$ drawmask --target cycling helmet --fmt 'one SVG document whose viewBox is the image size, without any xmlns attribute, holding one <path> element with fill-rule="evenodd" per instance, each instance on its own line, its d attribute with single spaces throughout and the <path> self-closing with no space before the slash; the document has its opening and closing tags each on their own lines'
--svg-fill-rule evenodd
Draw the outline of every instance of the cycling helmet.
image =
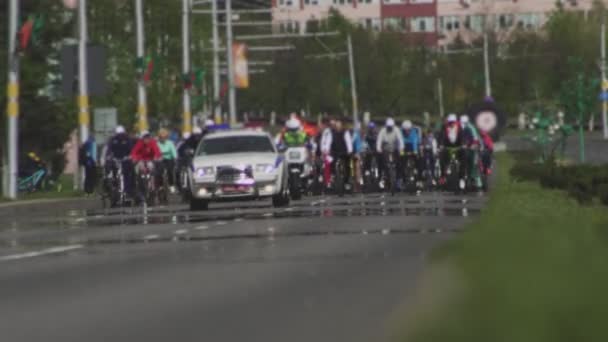
<svg viewBox="0 0 608 342">
<path fill-rule="evenodd" d="M 115 129 L 115 133 L 118 134 L 122 134 L 126 132 L 125 128 L 121 125 L 118 125 Z"/>
<path fill-rule="evenodd" d="M 300 121 L 294 118 L 288 119 L 285 125 L 288 130 L 292 130 L 294 131 L 300 129 L 301 123 L 300 125 Z"/>
<path fill-rule="evenodd" d="M 386 127 L 393 127 L 395 126 L 395 122 L 394 119 L 390 118 L 388 118 L 385 123 Z"/>
<path fill-rule="evenodd" d="M 206 121 L 205 119 L 204 125 L 207 129 L 207 127 L 211 127 L 215 125 L 215 122 L 213 120 L 209 119 L 207 119 Z"/>
<path fill-rule="evenodd" d="M 369 129 L 373 129 L 377 127 L 376 126 L 375 122 L 371 121 L 370 121 L 367 126 Z"/>
<path fill-rule="evenodd" d="M 183 139 L 186 140 L 191 136 L 191 133 L 189 132 L 184 132 L 182 135 Z"/>
<path fill-rule="evenodd" d="M 403 129 L 408 130 L 412 128 L 413 126 L 412 122 L 409 120 L 405 120 L 404 122 L 403 120 L 402 127 Z"/>
<path fill-rule="evenodd" d="M 458 121 L 456 114 L 449 114 L 446 121 L 449 123 L 453 123 Z"/>
<path fill-rule="evenodd" d="M 140 136 L 143 138 L 149 138 L 151 135 L 149 131 L 147 130 L 143 130 L 142 132 L 141 130 Z"/>
<path fill-rule="evenodd" d="M 192 132 L 192 134 L 202 134 L 202 129 L 200 127 L 196 126 L 194 126 Z"/>
<path fill-rule="evenodd" d="M 460 123 L 463 125 L 467 124 L 468 122 L 469 124 L 469 117 L 466 115 L 462 115 L 460 118 Z"/>
</svg>

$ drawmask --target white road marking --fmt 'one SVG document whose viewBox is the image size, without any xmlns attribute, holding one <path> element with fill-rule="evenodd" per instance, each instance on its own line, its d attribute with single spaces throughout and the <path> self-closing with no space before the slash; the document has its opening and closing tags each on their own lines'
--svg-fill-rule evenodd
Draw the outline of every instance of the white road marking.
<svg viewBox="0 0 608 342">
<path fill-rule="evenodd" d="M 287 207 L 284 211 L 286 212 L 290 212 L 294 210 L 294 208 L 290 207 L 288 209 Z"/>
<path fill-rule="evenodd" d="M 188 230 L 186 229 L 178 229 L 180 230 L 176 230 L 174 233 L 177 235 L 181 235 L 189 233 L 188 232 Z"/>
<path fill-rule="evenodd" d="M 382 235 L 386 235 L 390 234 L 390 229 L 384 229 L 381 231 Z"/>
<path fill-rule="evenodd" d="M 202 226 L 198 226 L 193 229 L 197 230 L 206 230 L 210 228 L 206 225 L 200 225 Z"/>
<path fill-rule="evenodd" d="M 54 247 L 37 251 L 28 252 L 24 253 L 8 255 L 0 257 L 0 262 L 4 261 L 8 261 L 17 260 L 36 257 L 47 255 L 62 253 L 84 248 L 84 245 L 70 245 L 68 246 L 62 246 Z"/>
<path fill-rule="evenodd" d="M 271 234 L 275 232 L 275 228 L 273 227 L 268 227 L 267 229 L 270 234 L 271 232 Z"/>
<path fill-rule="evenodd" d="M 224 221 L 218 221 L 217 220 L 216 225 L 221 226 L 225 225 L 228 223 Z"/>
<path fill-rule="evenodd" d="M 154 240 L 159 238 L 159 235 L 155 234 L 151 234 L 153 235 L 148 235 L 143 238 L 145 240 Z"/>
<path fill-rule="evenodd" d="M 241 222 L 244 220 L 241 218 L 236 218 L 235 217 L 234 222 Z"/>
<path fill-rule="evenodd" d="M 272 217 L 273 215 L 273 213 L 267 213 L 263 214 L 263 217 Z"/>
</svg>

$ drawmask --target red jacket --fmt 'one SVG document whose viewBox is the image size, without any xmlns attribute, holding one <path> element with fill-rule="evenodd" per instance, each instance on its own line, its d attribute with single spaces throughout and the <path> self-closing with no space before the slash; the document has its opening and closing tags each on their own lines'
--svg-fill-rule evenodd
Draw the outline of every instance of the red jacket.
<svg viewBox="0 0 608 342">
<path fill-rule="evenodd" d="M 151 161 L 159 159 L 162 157 L 160 150 L 155 140 L 150 139 L 148 143 L 144 143 L 143 139 L 139 139 L 131 152 L 130 156 L 133 161 Z"/>
<path fill-rule="evenodd" d="M 484 145 L 487 150 L 492 151 L 494 150 L 494 143 L 491 137 L 488 133 L 479 131 Z"/>
</svg>

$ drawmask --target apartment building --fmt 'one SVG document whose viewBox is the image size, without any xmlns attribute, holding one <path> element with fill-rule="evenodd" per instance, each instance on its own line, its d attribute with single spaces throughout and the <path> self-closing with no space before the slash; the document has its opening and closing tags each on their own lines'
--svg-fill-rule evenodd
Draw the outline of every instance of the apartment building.
<svg viewBox="0 0 608 342">
<path fill-rule="evenodd" d="M 557 0 L 438 0 L 437 16 L 438 26 L 438 36 L 437 45 L 441 47 L 450 44 L 458 35 L 464 42 L 470 42 L 481 35 L 485 27 L 499 35 L 507 35 L 515 29 L 537 30 L 546 23 L 550 15 L 556 8 Z M 561 0 L 563 7 L 567 10 L 580 11 L 586 13 L 592 8 L 593 0 Z"/>
<path fill-rule="evenodd" d="M 307 23 L 311 21 L 324 21 L 328 16 L 332 8 L 337 10 L 348 19 L 364 27 L 375 30 L 389 30 L 408 33 L 407 37 L 431 46 L 441 47 L 449 44 L 459 37 L 466 42 L 470 42 L 479 36 L 485 28 L 505 35 L 517 28 L 533 30 L 538 29 L 544 25 L 552 12 L 556 9 L 556 0 L 272 0 L 272 14 L 275 32 L 306 32 Z M 580 11 L 586 13 L 592 8 L 593 0 L 558 0 L 566 10 Z"/>
</svg>

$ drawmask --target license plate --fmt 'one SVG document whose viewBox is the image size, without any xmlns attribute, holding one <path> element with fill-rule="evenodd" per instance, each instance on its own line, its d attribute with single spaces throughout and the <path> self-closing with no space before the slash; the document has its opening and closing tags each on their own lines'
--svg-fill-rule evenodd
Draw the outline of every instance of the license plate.
<svg viewBox="0 0 608 342">
<path fill-rule="evenodd" d="M 249 192 L 251 188 L 250 186 L 240 185 L 238 186 L 224 186 L 222 187 L 222 191 L 225 193 L 244 193 Z"/>
<path fill-rule="evenodd" d="M 290 154 L 288 155 L 289 159 L 300 159 L 301 157 L 301 156 L 300 152 L 293 151 L 288 153 Z"/>
</svg>

